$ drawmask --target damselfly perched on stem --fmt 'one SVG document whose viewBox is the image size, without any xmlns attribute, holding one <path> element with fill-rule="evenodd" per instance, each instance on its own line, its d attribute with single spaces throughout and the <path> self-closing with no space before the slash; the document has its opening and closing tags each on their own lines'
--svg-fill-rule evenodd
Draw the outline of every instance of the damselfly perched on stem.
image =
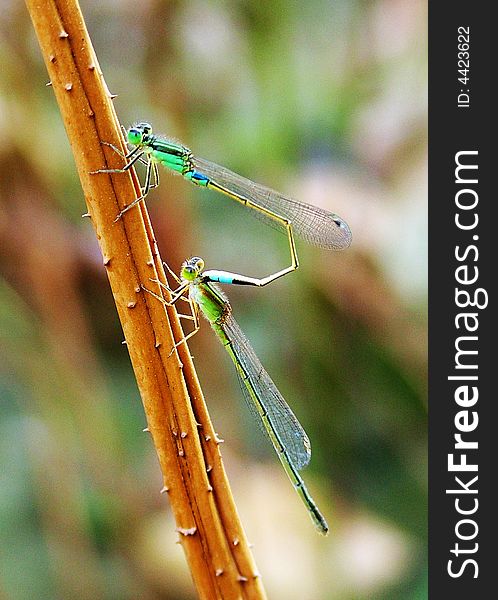
<svg viewBox="0 0 498 600">
<path fill-rule="evenodd" d="M 93 173 L 124 173 L 139 161 L 146 165 L 145 183 L 138 198 L 119 213 L 117 219 L 144 199 L 152 188 L 159 184 L 158 164 L 178 173 L 197 186 L 212 189 L 222 193 L 249 209 L 252 214 L 271 226 L 287 234 L 289 242 L 291 258 L 290 266 L 259 280 L 259 286 L 265 285 L 284 275 L 297 269 L 299 265 L 294 238 L 294 233 L 312 245 L 327 249 L 340 250 L 349 247 L 352 238 L 350 229 L 346 222 L 337 215 L 323 209 L 290 198 L 276 191 L 245 178 L 219 165 L 193 155 L 190 149 L 177 142 L 160 135 L 153 134 L 151 125 L 144 121 L 127 129 L 127 141 L 133 148 L 123 157 L 127 162 L 122 169 L 102 169 Z M 120 153 L 113 145 L 107 144 Z"/>
<path fill-rule="evenodd" d="M 198 257 L 193 257 L 183 263 L 179 279 L 174 275 L 179 284 L 178 288 L 172 292 L 164 283 L 157 282 L 171 292 L 171 298 L 169 302 L 153 292 L 146 290 L 165 304 L 172 305 L 182 298 L 188 300 L 192 314 L 187 316 L 194 321 L 194 329 L 174 346 L 180 345 L 199 330 L 199 312 L 207 319 L 234 363 L 244 396 L 251 411 L 262 424 L 289 478 L 308 511 L 317 530 L 325 536 L 328 532 L 328 524 L 307 489 L 299 471 L 309 463 L 311 456 L 311 446 L 308 436 L 257 357 L 249 342 L 234 318 L 227 298 L 214 282 L 229 284 L 258 285 L 256 279 L 225 271 L 211 270 L 204 271 L 204 261 Z"/>
</svg>

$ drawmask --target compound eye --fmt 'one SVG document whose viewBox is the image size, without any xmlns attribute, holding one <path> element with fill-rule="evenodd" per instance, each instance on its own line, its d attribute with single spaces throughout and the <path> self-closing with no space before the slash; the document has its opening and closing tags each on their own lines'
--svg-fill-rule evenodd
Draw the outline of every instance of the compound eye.
<svg viewBox="0 0 498 600">
<path fill-rule="evenodd" d="M 181 273 L 180 274 L 182 279 L 186 280 L 187 281 L 193 281 L 196 277 L 198 273 L 196 266 L 191 264 L 191 260 L 182 265 Z"/>
<path fill-rule="evenodd" d="M 133 145 L 139 145 L 142 141 L 142 133 L 139 129 L 134 127 L 129 129 L 127 134 L 128 142 Z"/>
<path fill-rule="evenodd" d="M 134 126 L 134 128 L 142 132 L 143 136 L 148 135 L 152 132 L 152 125 L 147 122 L 140 122 Z"/>
<path fill-rule="evenodd" d="M 204 268 L 204 266 L 205 264 L 203 259 L 199 257 L 195 257 L 192 259 L 195 265 L 196 270 L 199 272 L 201 272 Z"/>
</svg>

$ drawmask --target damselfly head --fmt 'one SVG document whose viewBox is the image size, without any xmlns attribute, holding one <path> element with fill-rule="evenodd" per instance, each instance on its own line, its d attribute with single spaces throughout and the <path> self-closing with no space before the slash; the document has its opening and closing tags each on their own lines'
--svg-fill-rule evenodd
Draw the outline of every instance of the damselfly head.
<svg viewBox="0 0 498 600">
<path fill-rule="evenodd" d="M 132 126 L 128 129 L 127 136 L 128 142 L 133 145 L 138 146 L 146 144 L 152 132 L 152 127 L 149 123 L 145 122 L 141 122 Z"/>
<path fill-rule="evenodd" d="M 193 281 L 197 277 L 198 277 L 203 270 L 205 264 L 203 259 L 199 257 L 191 257 L 182 264 L 182 266 L 180 275 L 182 279 L 189 281 Z"/>
</svg>

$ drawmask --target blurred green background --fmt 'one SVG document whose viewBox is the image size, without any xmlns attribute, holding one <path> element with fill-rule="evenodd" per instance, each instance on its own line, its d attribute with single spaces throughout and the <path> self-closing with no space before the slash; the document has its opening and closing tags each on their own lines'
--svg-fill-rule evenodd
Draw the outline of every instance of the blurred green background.
<svg viewBox="0 0 498 600">
<path fill-rule="evenodd" d="M 313 460 L 303 476 L 332 528 L 327 540 L 317 535 L 281 467 L 245 408 L 232 365 L 207 324 L 190 344 L 217 431 L 225 441 L 222 451 L 236 500 L 270 598 L 306 600 L 426 599 L 427 593 L 426 248 L 427 244 L 426 3 L 420 0 L 204 1 L 190 2 L 82 0 L 82 9 L 122 124 L 148 119 L 157 131 L 182 140 L 198 154 L 295 197 L 339 213 L 353 229 L 353 247 L 337 254 L 298 244 L 301 269 L 264 289 L 227 289 L 236 316 L 260 358 L 307 431 L 313 446 Z M 0 599 L 188 599 L 196 598 L 166 498 L 159 494 L 162 482 L 152 442 L 144 432 L 143 411 L 91 223 L 81 218 L 86 208 L 61 120 L 25 5 L 11 0 L 0 0 L 0 463 Z M 162 256 L 176 272 L 186 256 L 202 255 L 207 266 L 261 277 L 289 264 L 286 238 L 247 215 L 223 197 L 196 188 L 162 170 L 162 186 L 150 194 L 148 204 Z"/>
</svg>

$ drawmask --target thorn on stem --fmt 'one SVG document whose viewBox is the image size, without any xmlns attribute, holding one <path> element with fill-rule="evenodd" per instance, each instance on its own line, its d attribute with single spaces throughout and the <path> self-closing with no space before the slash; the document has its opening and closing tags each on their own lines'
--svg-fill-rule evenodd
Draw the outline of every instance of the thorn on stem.
<svg viewBox="0 0 498 600">
<path fill-rule="evenodd" d="M 190 536 L 194 535 L 197 531 L 197 529 L 194 525 L 194 527 L 188 528 L 182 528 L 180 527 L 176 528 L 176 531 L 182 535 L 185 536 Z"/>
</svg>

